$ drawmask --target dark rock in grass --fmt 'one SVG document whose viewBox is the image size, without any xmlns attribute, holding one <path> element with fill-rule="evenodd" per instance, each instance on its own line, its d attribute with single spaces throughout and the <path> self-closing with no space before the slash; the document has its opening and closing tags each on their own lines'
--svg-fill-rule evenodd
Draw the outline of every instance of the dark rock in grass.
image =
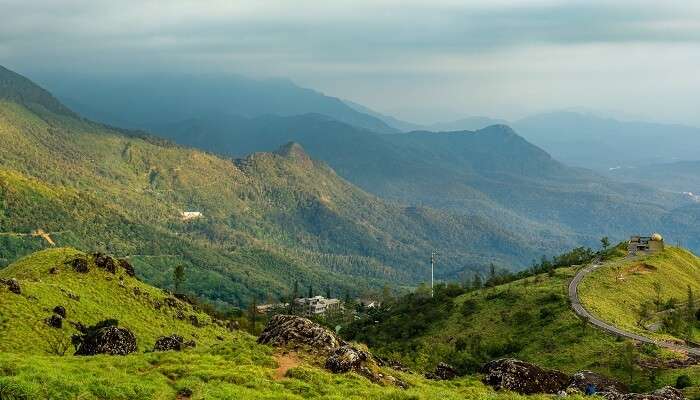
<svg viewBox="0 0 700 400">
<path fill-rule="evenodd" d="M 440 362 L 436 367 L 435 371 L 425 374 L 426 378 L 434 380 L 451 380 L 457 377 L 457 372 L 455 368 L 446 363 Z"/>
<path fill-rule="evenodd" d="M 109 272 L 115 274 L 117 269 L 117 265 L 114 259 L 107 255 L 100 253 L 96 253 L 92 255 L 96 266 Z"/>
<path fill-rule="evenodd" d="M 89 265 L 87 259 L 84 257 L 77 257 L 67 262 L 72 267 L 75 272 L 81 273 L 85 273 L 89 272 Z"/>
<path fill-rule="evenodd" d="M 573 387 L 585 393 L 586 387 L 590 384 L 595 385 L 596 391 L 605 392 L 614 391 L 620 393 L 627 393 L 628 389 L 625 384 L 602 375 L 591 371 L 583 370 L 572 375 L 568 383 L 568 387 Z"/>
<path fill-rule="evenodd" d="M 162 305 L 162 302 L 158 300 L 153 300 L 153 307 L 157 310 L 161 309 Z"/>
<path fill-rule="evenodd" d="M 168 306 L 172 308 L 176 308 L 177 306 L 179 309 L 179 304 L 177 299 L 172 297 L 168 297 L 164 299 L 164 303 Z"/>
<path fill-rule="evenodd" d="M 135 275 L 135 270 L 134 268 L 127 260 L 123 259 L 118 259 L 117 261 L 120 267 L 124 269 L 127 274 L 128 275 L 132 277 L 136 276 Z"/>
<path fill-rule="evenodd" d="M 484 365 L 482 371 L 485 375 L 484 382 L 497 390 L 506 389 L 521 394 L 531 394 L 542 393 L 555 394 L 565 388 L 569 380 L 569 376 L 559 371 L 553 370 L 545 370 L 533 364 L 527 363 L 519 360 L 506 358 L 492 361 Z"/>
<path fill-rule="evenodd" d="M 61 329 L 62 327 L 63 321 L 63 317 L 59 315 L 55 314 L 45 319 L 45 323 L 49 326 L 54 328 Z"/>
<path fill-rule="evenodd" d="M 63 318 L 67 317 L 66 316 L 66 311 L 64 307 L 59 305 L 53 308 L 53 312 Z"/>
<path fill-rule="evenodd" d="M 154 347 L 154 351 L 181 351 L 184 346 L 184 337 L 174 334 L 173 334 L 169 336 L 164 336 L 157 339 Z"/>
<path fill-rule="evenodd" d="M 4 280 L 0 280 L 0 284 L 1 283 L 7 286 L 8 290 L 13 293 L 18 295 L 22 293 L 21 287 L 19 283 L 16 279 L 12 278 L 13 279 Z"/>
<path fill-rule="evenodd" d="M 331 331 L 305 318 L 291 315 L 283 315 L 279 314 L 272 317 L 258 339 L 258 343 L 265 344 L 270 344 L 276 346 L 308 346 L 313 351 L 319 353 L 327 354 L 346 343 L 340 339 Z"/>
<path fill-rule="evenodd" d="M 400 362 L 396 360 L 378 357 L 379 356 L 374 356 L 375 359 L 380 367 L 388 367 L 398 371 L 411 373 L 411 370 Z"/>
<path fill-rule="evenodd" d="M 105 320 L 91 327 L 85 327 L 81 325 L 77 327 L 82 333 L 82 335 L 73 335 L 73 343 L 76 347 L 75 355 L 94 355 L 99 354 L 120 355 L 124 355 L 135 352 L 137 348 L 135 335 L 129 329 L 117 327 L 118 321 L 114 320 Z"/>
<path fill-rule="evenodd" d="M 623 394 L 616 391 L 604 391 L 595 393 L 599 396 L 607 400 L 685 400 L 683 393 L 679 390 L 669 386 L 667 386 L 653 392 L 644 394 L 634 393 Z"/>
<path fill-rule="evenodd" d="M 133 291 L 134 296 L 138 297 L 139 296 L 141 295 L 141 289 L 138 287 L 134 287 L 132 291 Z"/>
<path fill-rule="evenodd" d="M 226 323 L 226 328 L 230 331 L 236 331 L 240 329 L 240 323 L 239 325 L 238 321 L 228 321 L 227 325 Z"/>
<path fill-rule="evenodd" d="M 59 269 L 57 267 L 53 267 L 49 269 L 49 274 L 55 275 L 59 273 Z"/>
<path fill-rule="evenodd" d="M 191 348 L 195 348 L 196 346 L 196 341 L 194 340 L 190 340 L 183 343 L 184 347 Z"/>
<path fill-rule="evenodd" d="M 344 373 L 352 371 L 359 371 L 364 364 L 371 359 L 371 355 L 368 353 L 357 349 L 348 345 L 345 345 L 335 349 L 327 359 L 325 363 L 325 368 L 334 373 Z"/>
<path fill-rule="evenodd" d="M 189 315 L 189 320 L 192 325 L 196 327 L 200 327 L 200 322 L 197 317 L 196 315 L 192 314 L 193 315 Z"/>
<path fill-rule="evenodd" d="M 193 390 L 189 388 L 181 388 L 177 393 L 178 399 L 187 399 L 191 398 L 193 394 Z"/>
</svg>

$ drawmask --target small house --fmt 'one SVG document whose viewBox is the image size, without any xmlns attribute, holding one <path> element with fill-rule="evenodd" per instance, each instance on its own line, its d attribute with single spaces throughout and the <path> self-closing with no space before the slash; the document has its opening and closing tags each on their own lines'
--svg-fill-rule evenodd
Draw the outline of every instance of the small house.
<svg viewBox="0 0 700 400">
<path fill-rule="evenodd" d="M 638 253 L 654 253 L 659 252 L 664 250 L 664 241 L 662 235 L 655 233 L 650 236 L 638 236 L 640 235 L 631 236 L 628 245 L 628 252 L 630 255 L 634 255 Z"/>
</svg>

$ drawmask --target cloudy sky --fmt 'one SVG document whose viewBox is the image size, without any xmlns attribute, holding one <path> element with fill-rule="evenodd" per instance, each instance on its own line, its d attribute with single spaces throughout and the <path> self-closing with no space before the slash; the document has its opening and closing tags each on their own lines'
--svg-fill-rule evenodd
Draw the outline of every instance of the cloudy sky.
<svg viewBox="0 0 700 400">
<path fill-rule="evenodd" d="M 129 75 L 164 71 L 203 74 L 240 74 L 256 77 L 288 77 L 297 83 L 413 121 L 426 122 L 481 115 L 514 119 L 530 113 L 575 107 L 611 112 L 623 116 L 700 125 L 700 1 L 558 1 L 356 0 L 202 1 L 0 0 L 0 64 L 39 80 L 48 74 Z"/>
</svg>

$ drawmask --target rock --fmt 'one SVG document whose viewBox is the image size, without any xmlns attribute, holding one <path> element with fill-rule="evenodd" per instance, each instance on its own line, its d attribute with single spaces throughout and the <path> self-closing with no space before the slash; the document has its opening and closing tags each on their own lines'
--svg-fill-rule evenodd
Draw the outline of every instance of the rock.
<svg viewBox="0 0 700 400">
<path fill-rule="evenodd" d="M 388 367 L 398 371 L 411 373 L 411 370 L 400 362 L 395 360 L 383 358 L 377 356 L 373 356 L 377 363 L 381 367 Z"/>
<path fill-rule="evenodd" d="M 192 389 L 187 388 L 183 388 L 179 390 L 178 391 L 177 393 L 178 399 L 188 399 L 192 397 L 193 393 Z"/>
<path fill-rule="evenodd" d="M 19 283 L 15 278 L 10 278 L 12 279 L 4 280 L 0 280 L 0 282 L 7 286 L 8 290 L 13 293 L 16 294 L 20 295 L 22 292 L 21 287 Z"/>
<path fill-rule="evenodd" d="M 188 347 L 192 348 L 196 347 L 196 343 L 195 340 L 190 340 L 183 343 L 184 347 Z"/>
<path fill-rule="evenodd" d="M 680 390 L 674 388 L 669 386 L 667 386 L 653 392 L 642 394 L 634 393 L 622 394 L 615 391 L 601 392 L 595 393 L 607 400 L 685 400 L 685 398 Z"/>
<path fill-rule="evenodd" d="M 175 334 L 171 334 L 173 335 L 160 337 L 156 341 L 153 351 L 170 351 L 172 350 L 177 351 L 181 351 L 184 346 L 184 337 Z"/>
<path fill-rule="evenodd" d="M 164 299 L 165 304 L 170 307 L 173 308 L 177 307 L 179 306 L 178 301 L 176 298 L 170 297 L 168 297 Z"/>
<path fill-rule="evenodd" d="M 55 314 L 45 319 L 45 323 L 49 326 L 55 328 L 60 329 L 62 328 L 63 318 L 59 315 Z"/>
<path fill-rule="evenodd" d="M 93 256 L 95 264 L 98 268 L 104 269 L 112 274 L 116 274 L 117 265 L 114 259 L 107 255 L 100 253 L 94 253 Z"/>
<path fill-rule="evenodd" d="M 576 373 L 571 376 L 567 386 L 575 388 L 584 393 L 588 384 L 593 384 L 598 392 L 607 392 L 614 391 L 620 393 L 627 393 L 628 389 L 626 385 L 620 382 L 588 370 L 584 370 Z"/>
<path fill-rule="evenodd" d="M 135 271 L 134 267 L 127 261 L 128 260 L 122 259 L 117 260 L 117 261 L 120 267 L 124 269 L 127 274 L 128 275 L 132 277 L 136 276 L 135 275 Z"/>
<path fill-rule="evenodd" d="M 492 361 L 484 365 L 482 371 L 485 375 L 483 382 L 497 390 L 506 389 L 522 394 L 529 394 L 542 393 L 555 394 L 562 390 L 566 387 L 570 377 L 561 372 L 553 370 L 545 370 L 533 364 L 514 359 L 506 358 Z"/>
<path fill-rule="evenodd" d="M 352 371 L 360 371 L 360 369 L 365 363 L 371 359 L 371 355 L 368 353 L 348 345 L 344 345 L 335 349 L 327 359 L 325 363 L 325 368 L 334 373 L 344 373 Z"/>
<path fill-rule="evenodd" d="M 454 367 L 442 362 L 440 362 L 436 367 L 435 371 L 425 374 L 426 378 L 434 380 L 451 380 L 457 377 L 457 373 Z"/>
<path fill-rule="evenodd" d="M 284 315 L 280 314 L 272 317 L 258 339 L 258 343 L 279 346 L 307 346 L 318 353 L 328 354 L 335 349 L 346 343 L 341 340 L 332 332 L 305 318 L 291 315 Z"/>
<path fill-rule="evenodd" d="M 196 327 L 200 327 L 200 323 L 196 315 L 192 314 L 193 315 L 189 315 L 189 320 L 192 325 Z"/>
<path fill-rule="evenodd" d="M 84 257 L 77 257 L 68 262 L 68 263 L 73 269 L 75 271 L 81 273 L 85 273 L 89 272 L 89 267 L 87 259 Z"/>
<path fill-rule="evenodd" d="M 138 297 L 139 296 L 141 295 L 141 291 L 139 287 L 134 287 L 132 291 L 133 291 L 134 296 Z"/>
<path fill-rule="evenodd" d="M 58 315 L 62 317 L 62 318 L 66 318 L 66 311 L 64 307 L 62 306 L 57 306 L 53 308 L 53 312 Z"/>
<path fill-rule="evenodd" d="M 55 275 L 59 273 L 59 269 L 57 267 L 53 267 L 49 269 L 49 274 Z"/>
<path fill-rule="evenodd" d="M 226 323 L 226 328 L 230 331 L 235 331 L 240 329 L 240 325 L 239 325 L 238 321 L 228 321 L 227 325 Z"/>
<path fill-rule="evenodd" d="M 92 327 L 87 328 L 80 326 L 82 335 L 73 335 L 73 343 L 76 347 L 75 355 L 94 355 L 98 354 L 121 355 L 125 355 L 137 351 L 136 337 L 129 329 L 117 327 L 117 320 L 106 320 Z"/>
<path fill-rule="evenodd" d="M 153 307 L 157 310 L 159 310 L 162 306 L 162 302 L 158 300 L 153 300 Z"/>
</svg>

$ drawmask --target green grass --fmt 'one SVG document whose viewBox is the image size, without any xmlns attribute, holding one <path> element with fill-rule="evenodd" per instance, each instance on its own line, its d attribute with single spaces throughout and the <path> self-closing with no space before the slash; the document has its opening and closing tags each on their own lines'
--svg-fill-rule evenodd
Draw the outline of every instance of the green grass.
<svg viewBox="0 0 700 400">
<path fill-rule="evenodd" d="M 629 331 L 658 339 L 679 339 L 666 332 L 652 332 L 638 325 L 637 310 L 642 303 L 656 300 L 655 283 L 661 286 L 660 301 L 665 304 L 670 298 L 675 298 L 681 306 L 686 302 L 689 285 L 696 294 L 700 294 L 700 258 L 681 248 L 667 246 L 663 252 L 648 256 L 638 257 L 633 259 L 623 258 L 608 263 L 583 279 L 579 287 L 581 302 L 591 313 L 603 320 Z"/>
<path fill-rule="evenodd" d="M 481 289 L 452 298 L 442 299 L 430 307 L 412 307 L 408 310 L 396 305 L 390 313 L 373 315 L 370 321 L 346 332 L 353 332 L 351 339 L 368 343 L 373 352 L 386 356 L 399 359 L 419 370 L 431 370 L 439 361 L 446 361 L 458 367 L 472 369 L 491 359 L 502 357 L 514 357 L 548 368 L 552 368 L 571 373 L 586 369 L 601 373 L 631 385 L 634 390 L 642 392 L 673 384 L 679 375 L 688 374 L 695 385 L 686 392 L 692 395 L 700 386 L 700 367 L 660 370 L 656 371 L 656 381 L 651 380 L 652 371 L 636 368 L 631 376 L 623 367 L 625 342 L 590 325 L 584 326 L 571 309 L 567 296 L 567 286 L 579 268 L 558 268 L 554 275 L 543 274 L 494 287 Z M 664 267 L 669 269 L 669 274 L 676 276 L 678 271 L 691 269 L 697 259 L 684 250 L 670 249 L 667 253 L 651 260 L 664 260 Z M 635 347 L 635 358 L 642 360 L 680 358 L 678 353 L 648 345 Z M 594 297 L 601 303 L 614 304 L 621 301 L 617 293 L 601 292 Z M 685 294 L 685 284 L 681 286 L 667 296 Z M 610 265 L 627 262 L 618 256 Z M 687 280 L 693 280 L 692 275 L 684 275 Z M 469 312 L 465 312 L 465 304 L 469 304 Z M 618 307 L 619 312 L 623 314 L 623 307 Z"/>
<path fill-rule="evenodd" d="M 179 389 L 192 389 L 194 399 L 461 399 L 465 398 L 520 399 L 525 397 L 506 393 L 496 393 L 481 383 L 475 375 L 448 382 L 428 381 L 420 375 L 382 370 L 407 382 L 411 386 L 408 390 L 374 384 L 363 377 L 353 374 L 334 375 L 321 368 L 313 356 L 301 357 L 303 363 L 289 371 L 287 379 L 275 380 L 275 349 L 257 344 L 254 337 L 244 332 L 229 332 L 212 322 L 210 317 L 183 303 L 177 302 L 186 315 L 196 315 L 199 320 L 207 322 L 205 327 L 195 327 L 177 318 L 175 310 L 165 305 L 159 309 L 153 308 L 153 300 L 163 300 L 167 295 L 160 290 L 125 275 L 121 269 L 115 276 L 91 265 L 91 272 L 84 274 L 75 272 L 63 263 L 82 253 L 72 248 L 59 248 L 34 253 L 0 271 L 0 278 L 17 278 L 22 288 L 22 295 L 11 293 L 2 286 L 0 290 L 0 396 L 3 400 L 26 399 L 139 399 L 174 399 Z M 106 318 L 117 318 L 122 326 L 132 330 L 138 339 L 138 352 L 125 356 L 73 356 L 71 350 L 64 356 L 52 355 L 45 346 L 47 337 L 57 334 L 67 336 L 76 331 L 68 323 L 61 329 L 51 328 L 42 322 L 55 305 L 65 305 L 68 320 L 90 324 Z M 197 347 L 181 352 L 150 352 L 156 336 L 177 333 L 197 341 Z M 54 267 L 60 268 L 58 275 L 47 272 Z M 67 297 L 68 293 L 79 297 L 79 301 Z M 135 296 L 133 288 L 139 288 L 140 294 Z M 119 285 L 122 276 L 125 288 Z M 532 396 L 536 399 L 546 396 Z"/>
</svg>

